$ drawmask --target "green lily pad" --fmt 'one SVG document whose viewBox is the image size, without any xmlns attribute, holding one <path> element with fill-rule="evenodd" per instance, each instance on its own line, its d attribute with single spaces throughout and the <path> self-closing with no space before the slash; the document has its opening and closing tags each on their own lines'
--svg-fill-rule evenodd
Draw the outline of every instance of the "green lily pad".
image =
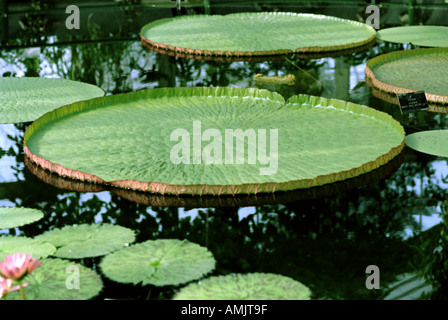
<svg viewBox="0 0 448 320">
<path fill-rule="evenodd" d="M 434 47 L 448 47 L 448 27 L 444 26 L 432 26 L 427 25 L 423 26 L 404 26 L 382 29 L 377 32 L 377 40 L 381 41 L 397 43 L 419 45 L 417 46 Z"/>
<path fill-rule="evenodd" d="M 0 78 L 0 123 L 16 123 L 33 121 L 47 112 L 55 109 L 61 106 L 78 101 L 104 96 L 104 91 L 98 87 L 90 84 L 63 79 L 24 77 L 19 78 L 9 77 L 4 78 Z"/>
<path fill-rule="evenodd" d="M 21 226 L 32 223 L 41 219 L 45 215 L 39 210 L 31 208 L 15 207 L 0 207 L 0 229 L 13 228 Z"/>
<path fill-rule="evenodd" d="M 105 276 L 116 282 L 158 286 L 177 285 L 201 278 L 215 268 L 215 260 L 212 254 L 205 248 L 191 242 L 172 239 L 163 239 L 161 240 L 151 240 L 124 248 L 104 257 L 100 265 L 102 271 Z"/>
<path fill-rule="evenodd" d="M 32 254 L 32 257 L 38 259 L 45 258 L 53 254 L 57 249 L 50 243 L 40 240 L 25 237 L 17 236 L 0 236 L 0 260 L 3 260 L 7 255 L 11 255 L 17 253 L 21 253 Z"/>
<path fill-rule="evenodd" d="M 130 244 L 135 241 L 135 236 L 134 231 L 124 227 L 106 224 L 84 224 L 80 225 L 74 225 L 48 231 L 34 238 L 51 243 L 58 248 L 54 256 L 61 258 L 78 259 L 89 257 L 95 257 L 105 255 Z"/>
<path fill-rule="evenodd" d="M 405 140 L 405 144 L 409 147 L 417 151 L 428 154 L 448 158 L 448 130 L 429 130 L 415 133 L 407 135 Z"/>
<path fill-rule="evenodd" d="M 295 52 L 325 52 L 349 49 L 362 46 L 375 41 L 376 33 L 372 27 L 362 23 L 329 16 L 309 14 L 301 14 L 286 12 L 259 12 L 255 13 L 236 13 L 225 15 L 201 15 L 187 16 L 157 20 L 148 24 L 141 29 L 142 42 L 151 49 L 172 51 L 189 54 L 223 56 L 255 56 L 282 55 Z"/>
<path fill-rule="evenodd" d="M 240 274 L 210 277 L 199 282 L 190 284 L 183 288 L 174 296 L 174 300 L 310 300 L 311 292 L 309 288 L 303 284 L 288 277 L 276 274 L 262 273 L 252 273 L 250 274 Z"/>
<path fill-rule="evenodd" d="M 404 145 L 404 128 L 390 116 L 368 107 L 342 101 L 304 95 L 292 97 L 286 102 L 281 95 L 265 90 L 255 89 L 194 87 L 145 90 L 132 93 L 89 100 L 63 107 L 38 119 L 25 132 L 25 152 L 30 161 L 63 177 L 160 194 L 213 195 L 257 194 L 310 188 L 352 178 L 381 167 L 400 153 Z M 208 140 L 204 136 L 212 132 Z"/>
<path fill-rule="evenodd" d="M 367 62 L 366 71 L 366 80 L 367 84 L 374 87 L 389 93 L 406 93 L 416 91 L 425 91 L 428 102 L 443 104 L 448 103 L 448 48 L 431 48 L 429 49 L 418 49 L 393 52 L 381 55 L 372 59 Z"/>
<path fill-rule="evenodd" d="M 101 291 L 103 287 L 103 283 L 101 277 L 95 271 L 76 263 L 61 259 L 49 258 L 43 260 L 41 265 L 37 268 L 28 276 L 23 281 L 28 284 L 24 289 L 27 300 L 85 300 L 90 299 L 98 295 Z M 7 294 L 7 300 L 20 300 L 21 298 L 19 291 L 14 291 Z"/>
</svg>

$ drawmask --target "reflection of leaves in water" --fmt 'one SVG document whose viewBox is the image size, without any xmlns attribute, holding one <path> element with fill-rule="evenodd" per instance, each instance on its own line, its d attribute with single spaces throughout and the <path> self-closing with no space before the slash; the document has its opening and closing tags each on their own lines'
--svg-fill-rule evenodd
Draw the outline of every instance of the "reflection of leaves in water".
<svg viewBox="0 0 448 320">
<path fill-rule="evenodd" d="M 432 287 L 433 292 L 426 294 L 424 298 L 435 300 L 448 300 L 448 211 L 448 201 L 445 201 L 440 214 L 442 219 L 441 223 L 423 232 L 413 239 L 409 240 L 409 245 L 413 247 L 416 253 L 412 258 L 411 263 L 416 273 L 422 274 Z"/>
</svg>

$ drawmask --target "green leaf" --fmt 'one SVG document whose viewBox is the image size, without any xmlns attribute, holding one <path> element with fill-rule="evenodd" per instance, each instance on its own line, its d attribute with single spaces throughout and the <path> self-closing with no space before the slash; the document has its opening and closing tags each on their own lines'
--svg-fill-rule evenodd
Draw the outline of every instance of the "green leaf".
<svg viewBox="0 0 448 320">
<path fill-rule="evenodd" d="M 236 13 L 225 15 L 201 15 L 187 16 L 157 20 L 144 26 L 141 31 L 143 43 L 152 49 L 174 51 L 185 53 L 225 56 L 254 55 L 275 55 L 295 52 L 320 52 L 342 50 L 361 46 L 375 40 L 377 32 L 371 27 L 362 23 L 329 16 L 309 14 L 301 14 L 286 12 L 259 12 L 257 13 Z"/>
<path fill-rule="evenodd" d="M 58 248 L 54 256 L 61 258 L 78 259 L 89 257 L 95 257 L 105 255 L 130 244 L 135 241 L 135 236 L 134 231 L 124 227 L 106 224 L 84 224 L 80 225 L 74 225 L 48 231 L 34 238 L 51 243 Z"/>
<path fill-rule="evenodd" d="M 32 223 L 41 219 L 45 215 L 39 210 L 31 208 L 15 207 L 0 207 L 0 229 L 13 228 L 21 226 Z"/>
<path fill-rule="evenodd" d="M 197 283 L 193 283 L 183 288 L 174 296 L 174 300 L 310 300 L 311 292 L 309 288 L 303 284 L 288 277 L 276 274 L 262 273 L 252 273 L 250 274 L 235 274 L 223 276 L 216 276 L 205 279 Z"/>
<path fill-rule="evenodd" d="M 116 282 L 159 286 L 176 285 L 186 283 L 200 278 L 211 271 L 215 268 L 215 260 L 212 254 L 205 248 L 191 242 L 172 239 L 163 239 L 161 240 L 151 240 L 124 248 L 104 257 L 100 265 L 101 269 L 105 276 Z"/>
<path fill-rule="evenodd" d="M 42 261 L 42 264 L 24 279 L 24 283 L 29 283 L 24 289 L 27 300 L 85 300 L 90 299 L 98 295 L 102 289 L 103 285 L 101 278 L 96 272 L 79 264 L 66 260 L 49 258 Z M 7 294 L 7 300 L 21 300 L 20 294 L 17 290 Z"/>
<path fill-rule="evenodd" d="M 67 104 L 96 97 L 104 96 L 104 91 L 93 85 L 64 79 L 24 77 L 20 78 L 6 77 L 8 78 L 0 78 L 0 123 L 16 123 L 33 121 L 47 112 Z"/>
<path fill-rule="evenodd" d="M 161 194 L 214 195 L 254 194 L 303 189 L 323 185 L 352 178 L 381 167 L 400 153 L 404 145 L 404 128 L 388 114 L 367 107 L 343 101 L 303 95 L 290 98 L 286 104 L 281 95 L 266 90 L 231 88 L 213 88 L 199 87 L 144 90 L 132 93 L 89 100 L 63 107 L 38 119 L 25 132 L 25 153 L 30 160 L 43 168 L 69 178 Z M 200 161 L 193 160 L 195 141 L 202 140 L 203 134 L 208 129 L 218 131 L 222 141 L 217 144 L 222 153 L 214 163 L 206 163 L 203 156 L 210 141 L 199 141 Z M 188 163 L 176 163 L 171 159 L 173 148 L 181 142 L 170 139 L 176 130 L 183 130 L 188 136 L 185 140 L 190 141 Z M 252 133 L 252 137 L 243 139 L 244 155 L 236 155 L 237 144 L 230 134 L 233 150 L 229 150 L 225 137 L 228 129 Z M 264 138 L 266 147 L 264 154 L 259 144 Z M 260 152 L 248 152 L 250 144 Z M 268 158 L 268 163 L 261 161 L 260 153 Z M 199 122 L 200 133 L 195 133 L 194 128 Z M 230 156 L 230 162 L 225 157 L 226 150 Z M 249 162 L 249 155 L 257 161 Z"/>
<path fill-rule="evenodd" d="M 366 81 L 369 85 L 390 93 L 406 93 L 414 91 L 425 91 L 428 102 L 439 103 L 448 103 L 448 48 L 431 48 L 429 49 L 418 49 L 393 52 L 381 55 L 372 59 L 367 62 L 366 73 Z"/>
<path fill-rule="evenodd" d="M 417 151 L 428 154 L 448 158 L 448 130 L 431 130 L 427 131 L 423 131 L 407 135 L 405 141 L 406 145 L 411 148 Z"/>
<path fill-rule="evenodd" d="M 430 26 L 426 25 L 424 26 L 403 26 L 383 29 L 377 32 L 377 40 L 381 41 L 406 44 L 410 44 L 427 47 L 448 47 L 448 27 L 444 26 Z"/>
<path fill-rule="evenodd" d="M 53 254 L 57 249 L 51 244 L 47 242 L 30 238 L 17 236 L 0 236 L 0 260 L 2 260 L 8 255 L 18 253 L 24 253 L 29 254 L 31 253 L 33 258 L 41 259 L 49 256 Z"/>
<path fill-rule="evenodd" d="M 399 275 L 397 281 L 393 283 L 388 285 L 388 288 L 384 289 L 389 293 L 384 297 L 384 300 L 421 300 L 421 295 L 431 293 L 433 290 L 433 288 L 429 282 L 422 276 L 417 274 L 407 273 Z"/>
</svg>

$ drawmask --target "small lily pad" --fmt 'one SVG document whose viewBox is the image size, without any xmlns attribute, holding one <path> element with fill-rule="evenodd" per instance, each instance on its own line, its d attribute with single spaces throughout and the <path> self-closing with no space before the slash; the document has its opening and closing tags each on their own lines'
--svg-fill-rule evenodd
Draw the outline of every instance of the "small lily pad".
<svg viewBox="0 0 448 320">
<path fill-rule="evenodd" d="M 212 254 L 205 248 L 185 240 L 184 241 L 173 239 L 164 239 L 160 240 L 150 240 L 121 249 L 105 257 L 100 265 L 101 269 L 105 276 L 116 282 L 149 285 L 162 286 L 183 284 L 193 280 L 197 280 L 214 269 L 216 263 Z"/>
<path fill-rule="evenodd" d="M 377 32 L 377 40 L 381 41 L 397 43 L 419 45 L 417 46 L 434 47 L 448 47 L 448 27 L 444 26 L 436 26 L 426 25 L 424 26 L 402 26 L 383 29 Z"/>
<path fill-rule="evenodd" d="M 81 265 L 70 261 L 60 259 L 51 258 L 43 260 L 42 264 L 23 280 L 28 284 L 24 289 L 27 300 L 86 300 L 97 296 L 103 288 L 103 283 L 100 276 L 94 271 Z M 7 294 L 7 300 L 17 300 L 21 299 L 19 291 L 14 291 Z"/>
<path fill-rule="evenodd" d="M 6 256 L 10 254 L 21 253 L 32 254 L 32 257 L 38 259 L 45 258 L 53 254 L 57 250 L 52 244 L 45 241 L 25 237 L 17 236 L 2 236 L 0 239 L 0 260 L 3 260 Z"/>
<path fill-rule="evenodd" d="M 288 277 L 276 274 L 262 273 L 252 273 L 250 274 L 240 274 L 221 276 L 216 276 L 205 279 L 197 283 L 193 283 L 183 288 L 174 296 L 174 300 L 310 300 L 311 292 L 309 288 L 303 284 Z"/>
<path fill-rule="evenodd" d="M 79 225 L 66 226 L 60 229 L 56 229 L 48 231 L 34 238 L 49 242 L 56 246 L 58 251 L 53 255 L 60 258 L 79 259 L 89 257 L 95 257 L 105 255 L 130 244 L 135 241 L 135 235 L 134 231 L 124 227 L 107 224 L 83 224 Z"/>
<path fill-rule="evenodd" d="M 405 139 L 405 144 L 409 147 L 417 151 L 428 154 L 448 158 L 448 130 L 430 130 L 409 134 Z"/>
<path fill-rule="evenodd" d="M 0 229 L 13 228 L 32 223 L 41 219 L 45 215 L 39 210 L 31 208 L 15 207 L 0 207 Z"/>
</svg>

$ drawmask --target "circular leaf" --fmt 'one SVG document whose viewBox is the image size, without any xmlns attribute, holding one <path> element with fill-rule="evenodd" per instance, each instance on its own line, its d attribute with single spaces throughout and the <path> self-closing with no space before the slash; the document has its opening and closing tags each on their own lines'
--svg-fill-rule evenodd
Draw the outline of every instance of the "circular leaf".
<svg viewBox="0 0 448 320">
<path fill-rule="evenodd" d="M 236 13 L 223 16 L 219 15 L 196 15 L 157 20 L 144 26 L 141 31 L 143 43 L 151 49 L 172 51 L 189 54 L 221 56 L 229 56 L 280 55 L 294 52 L 319 52 L 343 50 L 361 46 L 374 41 L 376 37 L 376 33 L 374 29 L 366 24 L 324 15 L 302 14 L 283 12 L 259 12 L 257 13 Z"/>
<path fill-rule="evenodd" d="M 414 150 L 432 155 L 444 157 L 448 158 L 448 130 L 431 130 L 429 131 L 424 131 L 411 134 L 407 135 L 405 141 L 406 145 Z"/>
<path fill-rule="evenodd" d="M 51 243 L 58 248 L 54 256 L 62 258 L 76 259 L 106 255 L 135 241 L 135 236 L 134 231 L 124 227 L 106 224 L 84 224 L 80 225 L 66 226 L 60 229 L 50 230 L 34 238 Z"/>
<path fill-rule="evenodd" d="M 396 43 L 409 44 L 428 47 L 448 47 L 448 27 L 444 26 L 430 26 L 427 25 L 423 26 L 404 26 L 382 29 L 377 32 L 377 38 L 379 41 L 383 41 Z"/>
<path fill-rule="evenodd" d="M 162 286 L 183 284 L 200 278 L 211 271 L 215 268 L 215 260 L 212 254 L 205 248 L 191 242 L 172 239 L 164 239 L 162 240 L 151 240 L 124 248 L 104 257 L 100 265 L 101 269 L 105 276 L 116 282 L 149 285 Z"/>
<path fill-rule="evenodd" d="M 13 236 L 2 236 L 0 239 L 0 260 L 2 260 L 8 255 L 18 253 L 24 253 L 29 254 L 31 253 L 33 258 L 41 259 L 49 256 L 53 254 L 57 249 L 50 243 L 40 240 L 25 237 Z"/>
<path fill-rule="evenodd" d="M 216 276 L 205 279 L 197 283 L 193 283 L 183 288 L 174 296 L 174 300 L 309 300 L 312 292 L 303 284 L 288 277 L 276 274 L 262 273 L 252 273 L 250 274 L 240 274 L 221 276 Z"/>
<path fill-rule="evenodd" d="M 428 102 L 439 103 L 443 104 L 448 102 L 448 48 L 431 48 L 429 49 L 420 49 L 400 51 L 393 52 L 381 55 L 372 59 L 367 62 L 366 71 L 366 81 L 369 85 L 390 93 L 406 93 L 414 91 L 425 91 Z"/>
<path fill-rule="evenodd" d="M 43 260 L 41 265 L 25 278 L 24 282 L 28 284 L 24 289 L 27 300 L 86 300 L 97 296 L 101 290 L 103 286 L 101 278 L 96 272 L 79 264 L 66 260 L 49 258 Z M 7 300 L 17 300 L 21 299 L 19 291 L 14 291 L 7 294 Z"/>
<path fill-rule="evenodd" d="M 32 223 L 41 219 L 45 215 L 39 210 L 31 208 L 15 207 L 0 207 L 0 229 L 13 228 Z"/>
<path fill-rule="evenodd" d="M 64 107 L 37 120 L 25 131 L 25 152 L 30 161 L 61 176 L 159 194 L 212 195 L 259 194 L 310 188 L 349 179 L 381 167 L 399 154 L 404 146 L 404 128 L 390 116 L 368 107 L 342 101 L 302 95 L 290 98 L 286 104 L 281 95 L 264 90 L 231 88 L 204 88 L 189 88 L 156 89 L 95 99 Z M 211 138 L 203 138 L 211 132 Z"/>
<path fill-rule="evenodd" d="M 45 113 L 67 104 L 96 97 L 104 96 L 104 91 L 93 85 L 64 79 L 24 77 L 20 78 L 7 77 L 5 78 L 0 78 L 0 123 L 16 123 L 33 121 Z"/>
</svg>

